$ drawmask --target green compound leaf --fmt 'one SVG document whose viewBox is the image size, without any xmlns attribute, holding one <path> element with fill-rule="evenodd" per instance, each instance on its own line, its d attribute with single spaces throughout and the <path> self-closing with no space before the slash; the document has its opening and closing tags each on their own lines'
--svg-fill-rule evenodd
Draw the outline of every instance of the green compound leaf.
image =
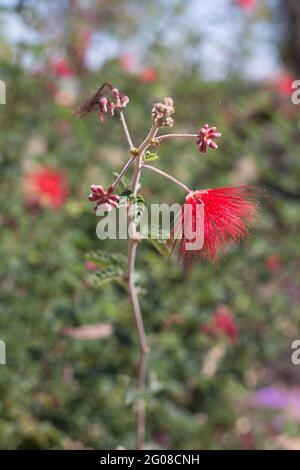
<svg viewBox="0 0 300 470">
<path fill-rule="evenodd" d="M 130 197 L 130 204 L 128 212 L 129 217 L 133 219 L 136 224 L 138 224 L 142 218 L 145 206 L 145 201 L 143 197 L 144 196 L 138 195 L 135 197 Z"/>
<path fill-rule="evenodd" d="M 168 240 L 170 236 L 169 230 L 164 230 L 158 226 L 153 225 L 150 227 L 145 227 L 141 232 L 142 237 L 163 257 L 168 257 L 169 253 L 166 244 L 166 240 Z"/>
<path fill-rule="evenodd" d="M 123 176 L 120 181 L 119 184 L 121 184 L 124 193 L 129 194 L 131 193 L 130 184 L 130 183 L 126 175 L 123 175 Z M 120 175 L 116 172 L 114 172 L 113 174 L 116 178 Z"/>
<path fill-rule="evenodd" d="M 113 267 L 123 269 L 125 268 L 127 260 L 126 256 L 121 253 L 112 253 L 101 250 L 96 250 L 86 254 L 85 259 L 93 263 L 100 268 L 106 268 Z"/>
<path fill-rule="evenodd" d="M 146 152 L 143 158 L 144 161 L 147 162 L 158 160 L 160 158 L 157 153 L 152 152 L 150 151 L 146 151 Z"/>
<path fill-rule="evenodd" d="M 167 258 L 169 257 L 169 253 L 168 249 L 166 245 L 166 240 L 162 239 L 148 238 L 144 240 L 147 241 L 162 257 Z"/>
<path fill-rule="evenodd" d="M 124 271 L 122 268 L 118 267 L 108 267 L 91 275 L 89 279 L 90 279 L 91 284 L 95 287 L 100 287 L 108 283 L 113 282 L 122 282 L 123 280 L 124 275 Z"/>
</svg>

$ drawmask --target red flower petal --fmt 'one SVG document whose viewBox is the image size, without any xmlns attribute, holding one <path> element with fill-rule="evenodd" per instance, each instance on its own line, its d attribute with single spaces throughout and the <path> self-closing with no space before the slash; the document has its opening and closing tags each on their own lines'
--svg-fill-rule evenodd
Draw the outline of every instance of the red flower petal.
<svg viewBox="0 0 300 470">
<path fill-rule="evenodd" d="M 241 239 L 246 239 L 249 235 L 249 229 L 256 223 L 258 205 L 257 198 L 259 193 L 258 189 L 252 186 L 243 185 L 237 186 L 195 191 L 189 194 L 183 207 L 182 211 L 180 220 L 176 222 L 175 227 L 168 244 L 172 252 L 176 252 L 179 260 L 190 259 L 196 255 L 202 257 L 211 262 L 215 262 L 223 253 L 228 243 L 233 242 L 237 243 Z M 194 250 L 189 249 L 191 240 L 187 233 L 187 228 L 189 232 L 197 233 L 197 230 L 204 230 L 204 242 L 202 247 Z M 204 209 L 204 220 L 200 220 L 203 216 L 202 212 L 197 211 L 197 205 L 203 205 Z M 176 240 L 178 231 L 182 226 L 183 234 L 181 240 Z M 186 216 L 186 212 L 183 208 L 188 205 L 190 206 L 190 215 Z"/>
</svg>

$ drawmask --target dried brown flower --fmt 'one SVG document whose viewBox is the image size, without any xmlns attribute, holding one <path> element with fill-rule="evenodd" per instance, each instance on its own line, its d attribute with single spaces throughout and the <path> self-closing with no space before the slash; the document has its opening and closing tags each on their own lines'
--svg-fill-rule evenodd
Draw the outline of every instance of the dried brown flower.
<svg viewBox="0 0 300 470">
<path fill-rule="evenodd" d="M 168 97 L 163 99 L 163 102 L 157 103 L 153 105 L 151 116 L 152 114 L 152 119 L 153 123 L 161 127 L 172 127 L 173 125 L 173 118 L 171 117 L 175 112 L 174 103 L 172 98 Z"/>
</svg>

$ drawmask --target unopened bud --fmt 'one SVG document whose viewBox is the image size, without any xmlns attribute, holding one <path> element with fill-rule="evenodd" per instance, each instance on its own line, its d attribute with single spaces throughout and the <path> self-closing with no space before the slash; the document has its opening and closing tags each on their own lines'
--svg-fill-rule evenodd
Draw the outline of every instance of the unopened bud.
<svg viewBox="0 0 300 470">
<path fill-rule="evenodd" d="M 120 98 L 119 97 L 119 90 L 116 88 L 112 88 L 111 92 L 113 97 L 116 99 Z"/>
<path fill-rule="evenodd" d="M 152 109 L 152 119 L 153 123 L 159 126 L 164 127 L 172 127 L 173 125 L 173 118 L 171 117 L 175 112 L 174 103 L 172 98 L 164 98 L 163 102 L 155 103 Z"/>
<path fill-rule="evenodd" d="M 121 98 L 121 101 L 122 107 L 126 107 L 129 102 L 129 97 L 125 95 L 124 94 Z"/>
<path fill-rule="evenodd" d="M 107 111 L 107 105 L 108 101 L 106 97 L 102 97 L 100 100 L 101 109 L 106 113 Z"/>
</svg>

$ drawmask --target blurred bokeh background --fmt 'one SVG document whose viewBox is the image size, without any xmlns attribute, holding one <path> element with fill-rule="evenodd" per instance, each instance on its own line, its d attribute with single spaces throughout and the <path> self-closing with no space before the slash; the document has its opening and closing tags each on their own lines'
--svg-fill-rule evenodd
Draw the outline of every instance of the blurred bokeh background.
<svg viewBox="0 0 300 470">
<path fill-rule="evenodd" d="M 8 364 L 0 366 L 0 448 L 25 449 L 134 448 L 135 434 L 134 405 L 138 350 L 132 313 L 126 292 L 117 283 L 98 287 L 89 281 L 95 267 L 84 255 L 94 249 L 126 251 L 126 242 L 100 242 L 95 234 L 97 220 L 87 199 L 91 182 L 107 186 L 128 156 L 118 119 L 107 120 L 102 126 L 96 117 L 80 120 L 73 114 L 76 105 L 91 95 L 104 81 L 109 81 L 131 97 L 126 112 L 135 143 L 140 142 L 149 128 L 151 104 L 167 95 L 174 97 L 176 109 L 174 130 L 196 132 L 205 121 L 222 131 L 219 150 L 202 157 L 193 142 L 169 142 L 159 148 L 159 166 L 197 188 L 222 186 L 236 182 L 249 182 L 265 189 L 260 220 L 250 240 L 232 248 L 226 258 L 218 265 L 200 264 L 180 268 L 161 259 L 151 244 L 140 246 L 137 272 L 141 301 L 151 350 L 147 388 L 147 444 L 148 448 L 189 449 L 300 449 L 300 368 L 291 364 L 291 341 L 300 338 L 299 291 L 300 107 L 291 103 L 292 82 L 300 76 L 300 2 L 296 0 L 151 0 L 5 0 L 0 2 L 0 77 L 7 85 L 6 105 L 0 105 L 1 217 L 0 274 L 1 278 L 0 339 L 6 342 Z M 181 202 L 182 193 L 156 176 L 146 174 L 143 195 L 147 202 Z"/>
</svg>

